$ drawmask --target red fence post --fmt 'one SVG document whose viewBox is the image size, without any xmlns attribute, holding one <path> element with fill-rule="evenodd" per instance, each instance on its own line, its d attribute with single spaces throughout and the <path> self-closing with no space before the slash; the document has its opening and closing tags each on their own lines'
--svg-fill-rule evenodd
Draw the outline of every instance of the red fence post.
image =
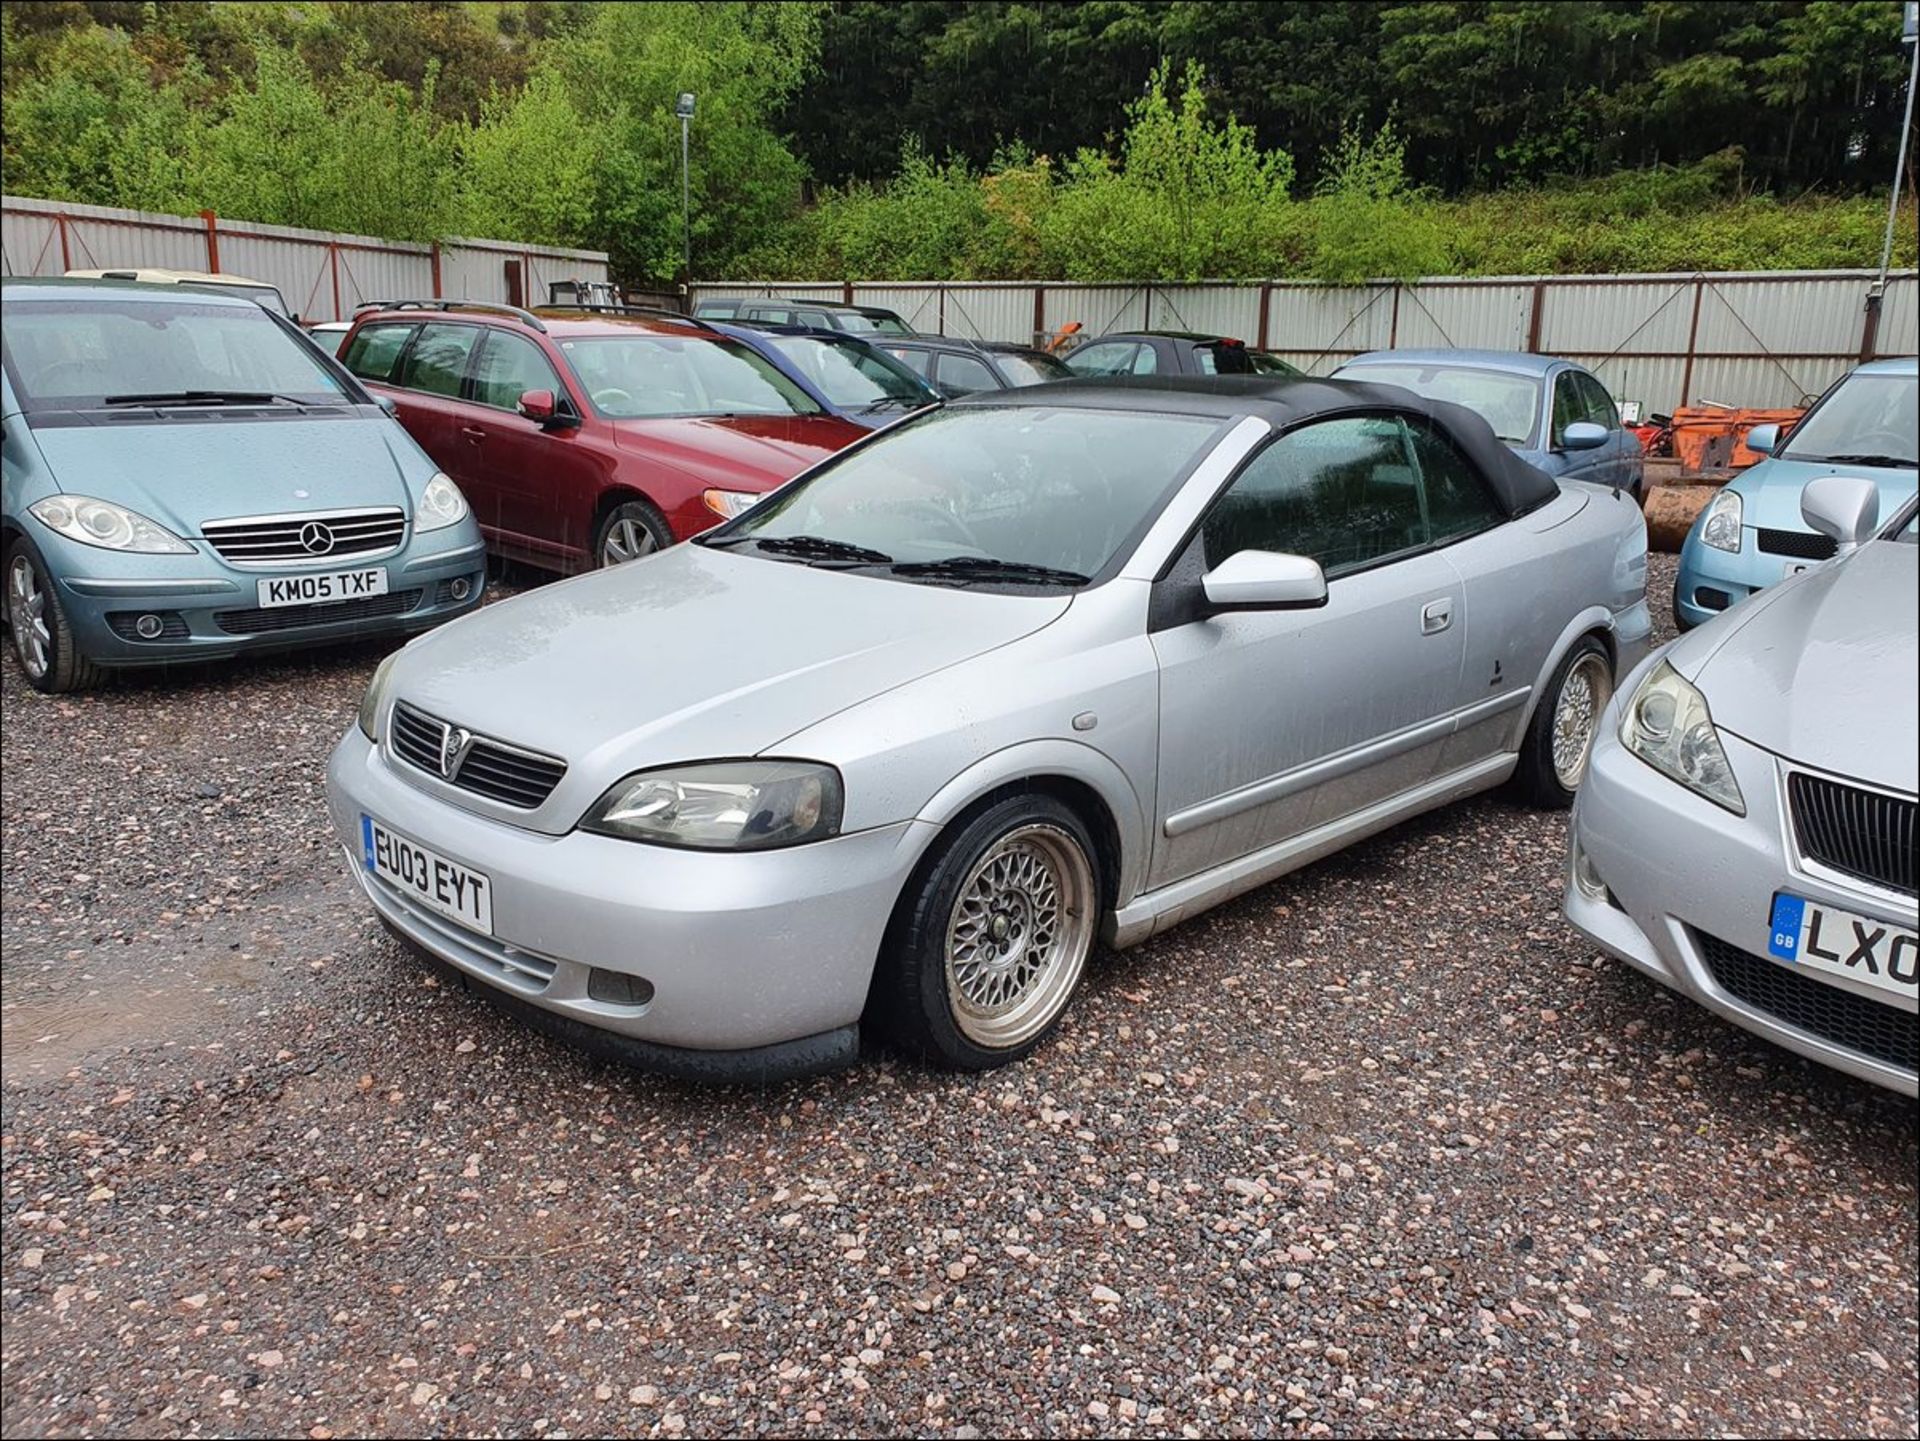
<svg viewBox="0 0 1920 1441">
<path fill-rule="evenodd" d="M 218 244 L 217 217 L 214 211 L 206 208 L 198 212 L 205 226 L 208 263 L 207 266 L 209 273 L 218 274 L 221 270 Z"/>
<path fill-rule="evenodd" d="M 337 244 L 330 242 L 328 246 L 331 274 L 333 305 L 333 319 L 338 320 L 342 318 L 341 296 L 339 274 L 339 253 Z"/>
<path fill-rule="evenodd" d="M 1397 349 L 1397 337 L 1401 295 L 1404 287 L 1400 281 L 1394 281 L 1390 315 L 1389 350 Z"/>
<path fill-rule="evenodd" d="M 1680 391 L 1680 406 L 1688 405 L 1697 343 L 1697 336 L 1704 289 L 1704 280 L 1696 280 L 1690 325 Z"/>
<path fill-rule="evenodd" d="M 63 272 L 72 268 L 70 254 L 67 217 L 64 213 L 58 213 L 55 218 L 60 242 Z"/>
<path fill-rule="evenodd" d="M 1527 349 L 1529 353 L 1539 353 L 1541 339 L 1546 285 L 1544 281 L 1539 281 L 1534 284 L 1528 334 Z"/>
<path fill-rule="evenodd" d="M 1259 295 L 1257 330 L 1257 348 L 1265 352 L 1269 345 L 1269 329 L 1272 286 L 1270 280 L 1261 284 Z"/>
<path fill-rule="evenodd" d="M 441 252 L 439 242 L 432 243 L 431 252 L 431 275 L 432 297 L 438 299 L 442 297 Z"/>
<path fill-rule="evenodd" d="M 1036 343 L 1044 345 L 1046 337 L 1045 328 L 1044 286 L 1035 285 L 1033 295 L 1033 332 Z"/>
</svg>

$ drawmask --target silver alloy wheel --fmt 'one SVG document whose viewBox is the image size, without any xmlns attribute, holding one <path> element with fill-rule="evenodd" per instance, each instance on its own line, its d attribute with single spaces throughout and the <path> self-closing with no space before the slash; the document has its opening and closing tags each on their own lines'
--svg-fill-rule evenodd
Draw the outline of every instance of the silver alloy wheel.
<svg viewBox="0 0 1920 1441">
<path fill-rule="evenodd" d="M 601 564 L 607 566 L 623 563 L 655 552 L 658 547 L 650 530 L 640 522 L 624 517 L 615 520 L 608 531 L 602 545 Z"/>
<path fill-rule="evenodd" d="M 1071 998 L 1092 947 L 1096 891 L 1091 864 L 1081 846 L 1065 831 L 1053 824 L 1035 823 L 1016 828 L 991 845 L 966 875 L 948 921 L 945 949 L 946 989 L 956 1025 L 967 1040 L 986 1049 L 1004 1050 L 1024 1044 L 1046 1029 Z"/>
<path fill-rule="evenodd" d="M 1597 724 L 1610 699 L 1613 687 L 1610 668 L 1603 656 L 1592 653 L 1583 654 L 1566 676 L 1556 702 L 1552 728 L 1552 758 L 1556 779 L 1567 791 L 1575 791 L 1584 777 Z"/>
<path fill-rule="evenodd" d="M 52 638 L 47 619 L 47 596 L 39 589 L 37 574 L 28 556 L 20 554 L 15 556 L 9 569 L 8 588 L 8 617 L 18 658 L 27 674 L 36 680 L 45 677 L 49 667 Z"/>
</svg>

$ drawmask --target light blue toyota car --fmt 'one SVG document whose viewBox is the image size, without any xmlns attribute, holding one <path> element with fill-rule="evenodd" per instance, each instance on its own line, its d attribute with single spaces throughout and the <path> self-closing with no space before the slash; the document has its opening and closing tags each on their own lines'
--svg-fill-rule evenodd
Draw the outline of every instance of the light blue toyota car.
<svg viewBox="0 0 1920 1441">
<path fill-rule="evenodd" d="M 50 694 L 86 689 L 113 670 L 421 631 L 477 606 L 485 584 L 485 546 L 465 499 L 376 398 L 278 316 L 248 299 L 180 286 L 108 281 L 9 280 L 0 291 L 4 311 L 3 452 L 0 516 L 6 578 L 5 620 L 22 673 L 32 686 Z"/>
<path fill-rule="evenodd" d="M 1826 392 L 1783 439 L 1775 425 L 1756 426 L 1745 438 L 1747 447 L 1768 457 L 1728 482 L 1696 519 L 1682 549 L 1673 602 L 1676 624 L 1682 631 L 1703 623 L 1747 596 L 1835 555 L 1835 541 L 1807 525 L 1799 507 L 1806 484 L 1825 475 L 1842 474 L 1873 480 L 1879 491 L 1879 514 L 1892 515 L 1914 494 L 1920 478 L 1920 368 L 1912 356 L 1861 364 Z"/>
</svg>

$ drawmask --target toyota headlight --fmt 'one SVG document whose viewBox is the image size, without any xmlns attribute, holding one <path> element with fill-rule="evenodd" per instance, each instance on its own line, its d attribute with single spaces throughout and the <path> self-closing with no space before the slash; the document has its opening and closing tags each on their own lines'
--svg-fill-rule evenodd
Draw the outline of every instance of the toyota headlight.
<svg viewBox="0 0 1920 1441">
<path fill-rule="evenodd" d="M 369 741 L 377 741 L 377 721 L 389 683 L 393 666 L 400 652 L 396 651 L 383 659 L 377 667 L 360 703 L 358 715 L 358 727 Z"/>
<path fill-rule="evenodd" d="M 1700 538 L 1705 545 L 1728 552 L 1739 553 L 1742 543 L 1743 504 L 1741 494 L 1730 489 L 1721 489 L 1706 507 Z"/>
<path fill-rule="evenodd" d="M 424 533 L 440 529 L 458 522 L 469 514 L 469 506 L 459 488 L 446 474 L 437 472 L 426 485 L 417 509 L 415 527 L 416 533 Z"/>
<path fill-rule="evenodd" d="M 155 554 L 191 553 L 195 548 L 154 521 L 117 504 L 84 496 L 62 494 L 44 498 L 28 507 L 31 513 L 52 530 L 81 543 L 119 551 Z"/>
<path fill-rule="evenodd" d="M 742 760 L 669 767 L 628 776 L 606 792 L 581 821 L 581 828 L 623 838 L 692 849 L 736 851 L 770 849 L 824 839 L 837 834 L 842 817 L 843 793 L 841 778 L 834 768 L 809 762 Z"/>
<path fill-rule="evenodd" d="M 1703 695 L 1663 659 L 1641 684 L 1625 708 L 1620 735 L 1626 748 L 1651 766 L 1736 815 L 1745 815 L 1744 802 Z"/>
</svg>

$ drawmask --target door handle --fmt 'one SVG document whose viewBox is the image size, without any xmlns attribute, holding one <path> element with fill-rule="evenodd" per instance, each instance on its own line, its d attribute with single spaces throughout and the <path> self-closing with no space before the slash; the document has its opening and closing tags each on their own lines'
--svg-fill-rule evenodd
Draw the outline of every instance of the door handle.
<svg viewBox="0 0 1920 1441">
<path fill-rule="evenodd" d="M 1430 635 L 1446 631 L 1452 624 L 1452 599 L 1442 598 L 1428 602 L 1423 608 L 1421 615 L 1421 629 L 1423 634 Z"/>
<path fill-rule="evenodd" d="M 463 426 L 460 433 L 470 441 L 477 444 L 487 439 L 487 432 L 483 429 L 471 426 Z"/>
</svg>

